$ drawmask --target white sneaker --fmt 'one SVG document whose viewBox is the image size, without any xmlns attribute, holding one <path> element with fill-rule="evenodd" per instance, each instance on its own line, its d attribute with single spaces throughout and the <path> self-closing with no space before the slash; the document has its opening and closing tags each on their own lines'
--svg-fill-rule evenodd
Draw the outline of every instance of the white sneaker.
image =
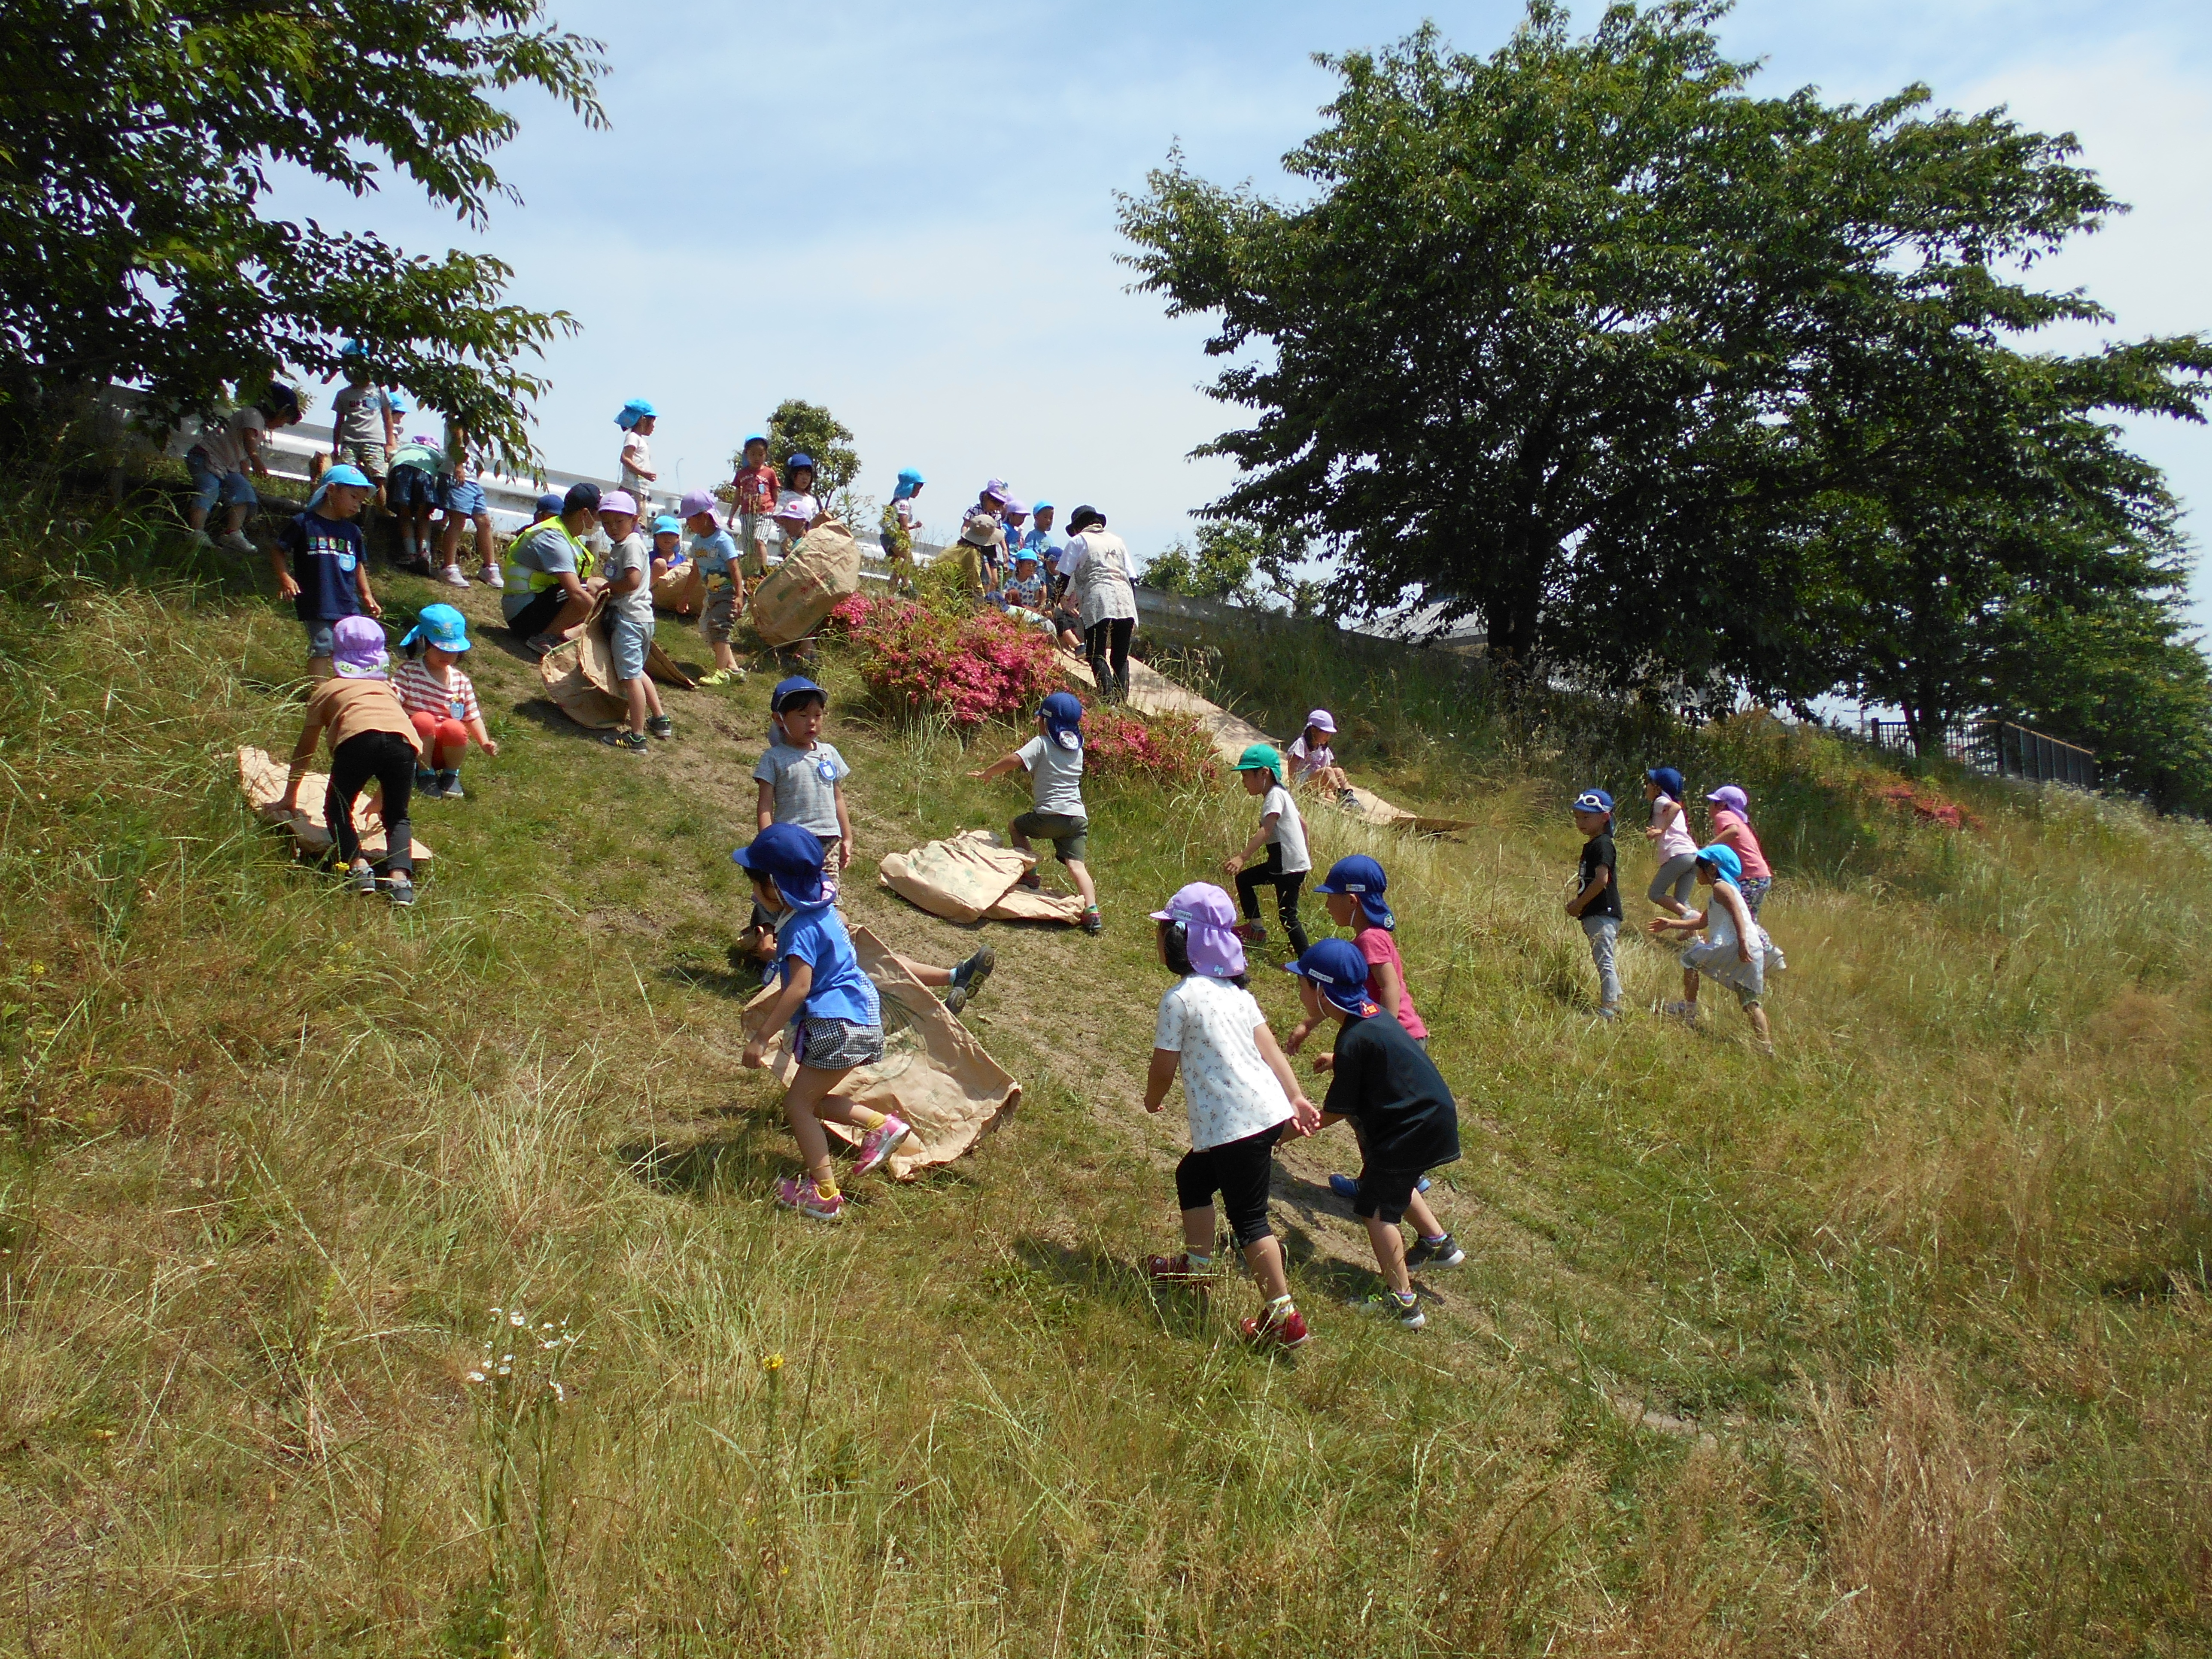
<svg viewBox="0 0 2212 1659">
<path fill-rule="evenodd" d="M 224 535 L 216 544 L 228 550 L 249 557 L 256 556 L 258 550 L 252 541 L 240 531 L 234 531 Z"/>
<path fill-rule="evenodd" d="M 477 580 L 495 589 L 503 590 L 503 577 L 499 567 L 488 565 L 479 574 Z"/>
<path fill-rule="evenodd" d="M 1665 1003 L 1662 1012 L 1666 1014 L 1694 1024 L 1698 1018 L 1698 1006 L 1695 1003 L 1679 1000 Z"/>
<path fill-rule="evenodd" d="M 441 579 L 447 586 L 465 589 L 469 586 L 469 580 L 461 572 L 457 565 L 447 565 L 441 573 Z"/>
</svg>

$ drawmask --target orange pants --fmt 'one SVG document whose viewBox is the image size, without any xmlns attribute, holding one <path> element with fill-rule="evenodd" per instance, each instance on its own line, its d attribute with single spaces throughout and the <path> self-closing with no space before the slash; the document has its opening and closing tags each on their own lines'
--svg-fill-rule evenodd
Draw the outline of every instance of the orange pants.
<svg viewBox="0 0 2212 1659">
<path fill-rule="evenodd" d="M 457 769 L 465 752 L 469 737 L 465 727 L 459 720 L 426 711 L 416 711 L 410 717 L 424 747 L 424 763 L 433 769 Z"/>
</svg>

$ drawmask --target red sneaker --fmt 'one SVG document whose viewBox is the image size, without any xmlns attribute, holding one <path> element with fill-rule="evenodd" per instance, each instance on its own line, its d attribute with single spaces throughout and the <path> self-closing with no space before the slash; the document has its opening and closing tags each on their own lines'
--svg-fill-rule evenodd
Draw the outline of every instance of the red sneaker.
<svg viewBox="0 0 2212 1659">
<path fill-rule="evenodd" d="M 1308 1343 L 1311 1334 L 1301 1313 L 1294 1308 L 1285 1314 L 1277 1314 L 1270 1305 L 1263 1306 L 1259 1313 L 1243 1321 L 1240 1328 L 1243 1339 L 1257 1346 L 1295 1350 Z"/>
<path fill-rule="evenodd" d="M 1213 1266 L 1194 1267 L 1187 1253 L 1179 1253 L 1171 1256 L 1154 1255 L 1147 1257 L 1142 1265 L 1146 1276 L 1155 1282 L 1204 1284 L 1216 1276 Z"/>
</svg>

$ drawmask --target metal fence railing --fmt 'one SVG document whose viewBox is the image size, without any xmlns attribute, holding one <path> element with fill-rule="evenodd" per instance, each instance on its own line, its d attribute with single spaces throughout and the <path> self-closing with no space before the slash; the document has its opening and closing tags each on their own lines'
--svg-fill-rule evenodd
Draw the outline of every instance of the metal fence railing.
<svg viewBox="0 0 2212 1659">
<path fill-rule="evenodd" d="M 2100 786 L 2100 768 L 2094 752 L 2011 721 L 1988 720 L 1969 723 L 1946 734 L 1943 748 L 1947 757 L 1979 772 L 2041 782 L 2054 782 L 2093 791 Z M 1875 746 L 1909 753 L 1913 748 L 1905 721 L 1870 718 L 1863 722 L 1862 735 Z"/>
</svg>

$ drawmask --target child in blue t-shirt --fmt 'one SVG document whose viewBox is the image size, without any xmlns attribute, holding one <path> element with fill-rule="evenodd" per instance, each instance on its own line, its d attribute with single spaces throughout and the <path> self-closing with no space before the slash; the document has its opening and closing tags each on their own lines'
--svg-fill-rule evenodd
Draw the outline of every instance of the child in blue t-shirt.
<svg viewBox="0 0 2212 1659">
<path fill-rule="evenodd" d="M 802 1176 L 782 1179 L 775 1192 L 777 1204 L 817 1220 L 841 1219 L 846 1202 L 836 1180 L 823 1121 L 854 1126 L 862 1133 L 854 1174 L 865 1176 L 882 1165 L 913 1131 L 904 1120 L 836 1097 L 834 1091 L 854 1070 L 883 1058 L 884 1037 L 880 995 L 860 963 L 824 877 L 823 842 L 798 824 L 775 823 L 732 855 L 750 877 L 756 904 L 775 919 L 780 991 L 748 1019 L 744 1066 L 763 1068 L 769 1037 L 788 1024 L 797 1066 L 784 1101 L 784 1113 L 806 1164 Z M 974 994 L 995 963 L 988 946 L 950 970 L 896 958 L 923 984 L 950 986 L 963 1001 Z"/>
<path fill-rule="evenodd" d="M 333 629 L 338 619 L 360 614 L 380 619 L 383 611 L 371 588 L 367 568 L 365 539 L 356 520 L 364 505 L 377 491 L 367 475 L 350 465 L 327 467 L 304 511 L 294 517 L 279 533 L 270 556 L 281 597 L 293 599 L 308 640 L 310 678 L 319 680 L 332 677 Z"/>
</svg>

